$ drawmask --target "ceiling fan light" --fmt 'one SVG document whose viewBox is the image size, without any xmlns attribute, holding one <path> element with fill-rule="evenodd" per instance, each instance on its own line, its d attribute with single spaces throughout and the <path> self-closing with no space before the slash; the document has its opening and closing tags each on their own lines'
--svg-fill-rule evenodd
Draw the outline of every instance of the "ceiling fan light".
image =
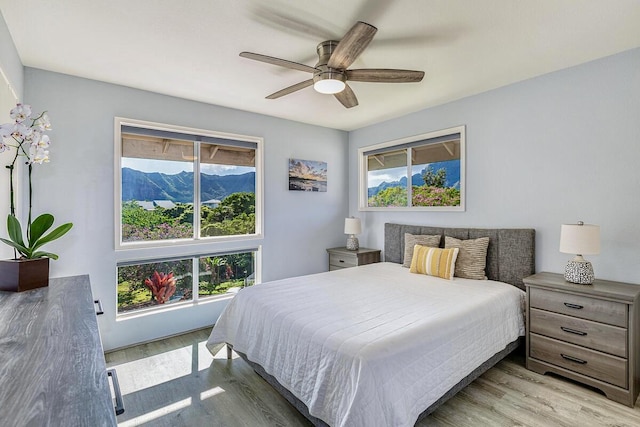
<svg viewBox="0 0 640 427">
<path fill-rule="evenodd" d="M 321 67 L 322 70 L 314 75 L 314 89 L 318 92 L 324 94 L 335 94 L 344 90 L 346 85 L 345 82 L 346 78 L 343 72 L 325 67 Z"/>
<path fill-rule="evenodd" d="M 325 79 L 314 82 L 314 89 L 318 92 L 324 94 L 333 94 L 341 92 L 345 89 L 345 84 L 343 81 L 334 79 Z"/>
</svg>

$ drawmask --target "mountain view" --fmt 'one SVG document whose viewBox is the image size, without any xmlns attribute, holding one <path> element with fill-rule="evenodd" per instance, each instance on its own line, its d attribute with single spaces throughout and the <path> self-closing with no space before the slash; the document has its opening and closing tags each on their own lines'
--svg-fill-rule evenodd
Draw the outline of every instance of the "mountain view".
<svg viewBox="0 0 640 427">
<path fill-rule="evenodd" d="M 434 172 L 444 168 L 446 172 L 446 178 L 445 187 L 453 187 L 459 189 L 460 187 L 460 161 L 449 161 L 445 162 L 439 162 L 429 164 Z M 392 187 L 406 187 L 407 183 L 407 178 L 402 176 L 401 180 L 389 182 L 384 181 L 377 186 L 368 188 L 368 198 L 374 196 L 384 189 Z M 417 173 L 412 176 L 412 186 L 420 186 L 424 184 L 422 176 L 426 169 L 426 168 Z"/>
<path fill-rule="evenodd" d="M 122 168 L 122 201 L 136 200 L 140 201 L 163 200 L 170 200 L 176 203 L 193 203 L 193 172 L 183 172 L 172 175 L 157 172 L 151 173 L 142 172 L 129 168 Z M 239 175 L 212 175 L 202 174 L 201 179 L 202 192 L 201 197 L 202 201 L 213 199 L 222 200 L 230 194 L 241 192 L 255 193 L 255 172 L 250 172 Z"/>
</svg>

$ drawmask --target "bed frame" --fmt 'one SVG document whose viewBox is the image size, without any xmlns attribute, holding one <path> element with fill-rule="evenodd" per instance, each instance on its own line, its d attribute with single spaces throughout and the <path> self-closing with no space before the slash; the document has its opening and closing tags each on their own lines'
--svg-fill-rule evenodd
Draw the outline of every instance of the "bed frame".
<svg viewBox="0 0 640 427">
<path fill-rule="evenodd" d="M 487 255 L 486 275 L 489 279 L 511 284 L 523 290 L 526 290 L 522 279 L 535 272 L 535 229 L 491 229 L 469 228 L 450 228 L 386 223 L 385 228 L 385 234 L 384 257 L 386 262 L 402 263 L 404 252 L 404 233 L 419 235 L 432 235 L 437 234 L 441 235 L 441 247 L 444 247 L 445 236 L 453 237 L 459 239 L 474 239 L 484 237 L 490 237 Z"/>
<path fill-rule="evenodd" d="M 456 228 L 436 227 L 387 223 L 384 230 L 385 234 L 384 256 L 386 262 L 402 263 L 404 252 L 404 233 L 417 235 L 432 234 L 441 234 L 441 246 L 444 246 L 444 235 L 460 239 L 473 239 L 483 237 L 489 237 L 486 272 L 488 279 L 508 283 L 524 290 L 523 278 L 535 273 L 535 229 L 500 229 Z M 435 402 L 419 415 L 417 422 L 426 417 L 442 404 L 472 382 L 518 347 L 522 339 L 517 339 L 486 361 L 449 390 Z M 259 365 L 249 360 L 243 353 L 237 352 L 248 364 L 316 427 L 330 427 L 325 422 L 309 414 L 307 406 L 297 398 Z M 230 359 L 232 347 L 227 344 L 227 355 Z"/>
</svg>

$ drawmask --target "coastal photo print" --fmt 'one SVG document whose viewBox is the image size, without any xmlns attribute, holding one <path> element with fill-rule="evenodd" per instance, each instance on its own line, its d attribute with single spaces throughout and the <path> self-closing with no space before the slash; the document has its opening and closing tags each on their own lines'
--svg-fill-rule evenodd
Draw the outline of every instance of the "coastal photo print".
<svg viewBox="0 0 640 427">
<path fill-rule="evenodd" d="M 289 159 L 289 190 L 296 191 L 323 192 L 327 191 L 327 162 L 295 159 Z"/>
</svg>

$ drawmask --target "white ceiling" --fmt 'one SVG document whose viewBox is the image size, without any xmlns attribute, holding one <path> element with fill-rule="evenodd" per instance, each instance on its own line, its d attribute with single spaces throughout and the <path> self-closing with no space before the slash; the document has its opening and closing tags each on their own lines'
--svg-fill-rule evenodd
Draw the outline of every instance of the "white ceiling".
<svg viewBox="0 0 640 427">
<path fill-rule="evenodd" d="M 195 100 L 343 130 L 350 130 L 640 46 L 640 0 L 392 0 L 147 0 L 0 0 L 0 8 L 24 65 Z M 308 74 L 238 57 L 240 51 L 250 51 L 315 66 L 315 47 L 322 40 L 338 39 L 359 19 L 379 28 L 375 38 L 351 68 L 396 68 L 426 71 L 423 82 L 403 84 L 350 83 L 361 104 L 347 111 L 333 96 L 318 94 L 310 87 L 276 100 L 265 100 L 266 95 L 309 78 Z"/>
</svg>

